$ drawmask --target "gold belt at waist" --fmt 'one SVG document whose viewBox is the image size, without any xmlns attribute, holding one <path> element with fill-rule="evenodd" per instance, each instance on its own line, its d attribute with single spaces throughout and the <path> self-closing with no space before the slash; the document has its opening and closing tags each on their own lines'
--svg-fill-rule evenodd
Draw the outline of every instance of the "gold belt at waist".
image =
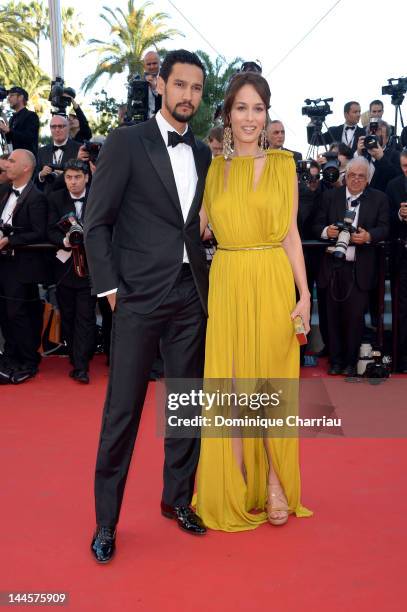
<svg viewBox="0 0 407 612">
<path fill-rule="evenodd" d="M 262 245 L 256 246 L 244 247 L 236 246 L 238 247 L 230 246 L 226 246 L 218 245 L 217 248 L 218 250 L 233 251 L 244 251 L 259 250 L 263 250 L 275 248 L 279 248 L 283 245 L 280 243 L 274 243 L 272 244 Z"/>
</svg>

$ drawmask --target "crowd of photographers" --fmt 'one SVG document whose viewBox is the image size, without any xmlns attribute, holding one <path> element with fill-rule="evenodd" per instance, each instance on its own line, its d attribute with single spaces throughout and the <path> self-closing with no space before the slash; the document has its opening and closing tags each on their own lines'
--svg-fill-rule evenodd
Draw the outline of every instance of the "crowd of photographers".
<svg viewBox="0 0 407 612">
<path fill-rule="evenodd" d="M 93 296 L 86 266 L 82 227 L 89 188 L 102 142 L 90 141 L 92 136 L 86 117 L 75 100 L 75 92 L 57 83 L 53 93 L 55 111 L 50 122 L 51 143 L 38 148 L 39 121 L 37 115 L 27 109 L 28 93 L 20 87 L 13 87 L 6 93 L 13 116 L 0 122 L 0 140 L 12 146 L 0 161 L 0 327 L 4 342 L 0 360 L 0 384 L 19 384 L 35 376 L 41 359 L 40 346 L 44 339 L 44 314 L 38 286 L 55 290 L 56 302 L 61 313 L 62 337 L 71 365 L 69 376 L 78 383 L 89 383 L 89 364 L 95 350 L 97 331 L 96 317 L 97 305 L 102 316 L 103 344 L 108 355 L 110 341 L 111 313 L 106 298 Z M 322 122 L 311 115 L 307 129 L 310 151 L 316 152 L 319 145 L 326 145 L 326 152 L 315 159 L 302 160 L 302 154 L 294 151 L 299 190 L 298 226 L 303 242 L 310 293 L 317 295 L 320 332 L 324 345 L 321 353 L 330 357 L 329 374 L 356 376 L 360 347 L 366 333 L 365 314 L 370 311 L 372 326 L 377 326 L 379 253 L 377 245 L 392 239 L 390 275 L 398 305 L 399 369 L 407 373 L 407 151 L 395 137 L 394 128 L 382 120 L 383 102 L 375 99 L 370 105 L 365 127 L 360 127 L 361 107 L 355 100 L 344 105 L 344 124 L 321 131 Z M 148 52 L 144 59 L 145 72 L 143 80 L 136 78 L 129 82 L 129 101 L 119 109 L 119 124 L 125 126 L 132 119 L 138 122 L 153 116 L 161 106 L 161 99 L 155 90 L 160 61 L 156 52 Z M 269 148 L 284 149 L 285 131 L 282 121 L 272 119 L 266 128 Z M 223 153 L 223 129 L 216 124 L 209 132 L 207 140 L 214 157 Z M 208 227 L 203 238 L 209 261 L 216 246 L 216 238 Z M 44 243 L 52 243 L 54 250 L 40 247 Z M 159 376 L 159 360 L 156 365 Z"/>
</svg>

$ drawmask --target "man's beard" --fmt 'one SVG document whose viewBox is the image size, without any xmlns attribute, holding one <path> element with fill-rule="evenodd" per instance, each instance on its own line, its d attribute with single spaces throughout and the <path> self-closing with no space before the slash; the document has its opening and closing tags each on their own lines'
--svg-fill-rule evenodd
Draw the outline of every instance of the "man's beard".
<svg viewBox="0 0 407 612">
<path fill-rule="evenodd" d="M 177 107 L 182 105 L 181 103 L 176 105 L 174 109 L 170 108 L 166 102 L 165 106 L 168 111 L 175 120 L 181 123 L 187 123 L 194 116 L 196 111 L 194 107 L 191 107 L 190 115 L 189 113 L 188 115 L 182 114 L 177 112 Z"/>
</svg>

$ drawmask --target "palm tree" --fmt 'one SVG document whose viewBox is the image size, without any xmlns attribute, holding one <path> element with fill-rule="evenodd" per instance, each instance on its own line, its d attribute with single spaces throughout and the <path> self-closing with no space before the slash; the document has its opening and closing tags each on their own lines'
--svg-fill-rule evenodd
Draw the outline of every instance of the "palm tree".
<svg viewBox="0 0 407 612">
<path fill-rule="evenodd" d="M 3 81 L 7 79 L 7 75 L 11 73 L 17 66 L 21 66 L 22 69 L 27 68 L 31 68 L 33 65 L 30 47 L 29 45 L 34 42 L 32 32 L 28 24 L 22 22 L 20 13 L 10 10 L 8 6 L 0 7 L 0 77 Z"/>
<path fill-rule="evenodd" d="M 225 91 L 231 76 L 237 71 L 237 67 L 243 60 L 238 57 L 228 64 L 218 56 L 213 63 L 208 54 L 202 50 L 198 50 L 197 53 L 205 67 L 206 71 L 206 78 L 203 96 L 198 112 L 191 122 L 192 127 L 197 136 L 201 137 L 205 137 L 210 129 L 214 124 L 214 115 L 216 110 L 223 102 Z"/>
<path fill-rule="evenodd" d="M 41 1 L 33 0 L 29 3 L 21 1 L 17 2 L 10 0 L 7 5 L 8 9 L 13 11 L 20 16 L 20 21 L 25 23 L 31 30 L 36 53 L 37 62 L 39 63 L 40 59 L 40 42 L 42 38 L 49 39 L 49 10 L 45 3 Z M 64 47 L 67 46 L 76 47 L 82 42 L 84 38 L 80 30 L 83 26 L 78 16 L 72 7 L 62 7 L 62 43 Z"/>
<path fill-rule="evenodd" d="M 111 41 L 107 42 L 93 38 L 87 42 L 91 47 L 84 55 L 95 53 L 99 56 L 98 63 L 94 72 L 86 77 L 81 86 L 85 92 L 91 89 L 102 75 L 107 75 L 111 77 L 116 74 L 120 74 L 127 70 L 129 76 L 142 71 L 142 58 L 146 50 L 176 36 L 183 36 L 180 32 L 174 29 L 168 29 L 165 22 L 169 18 L 168 14 L 161 12 L 147 15 L 146 11 L 153 3 L 148 1 L 136 9 L 134 0 L 128 0 L 127 13 L 118 7 L 114 10 L 106 6 L 102 7 L 104 12 L 99 16 L 109 25 Z"/>
</svg>

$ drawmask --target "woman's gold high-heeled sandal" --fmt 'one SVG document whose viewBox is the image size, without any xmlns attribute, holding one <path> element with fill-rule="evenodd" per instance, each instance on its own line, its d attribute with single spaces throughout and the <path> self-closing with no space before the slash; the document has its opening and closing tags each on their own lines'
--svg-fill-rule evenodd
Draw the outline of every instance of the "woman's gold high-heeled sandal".
<svg viewBox="0 0 407 612">
<path fill-rule="evenodd" d="M 268 492 L 267 511 L 268 521 L 273 525 L 277 526 L 282 525 L 286 523 L 288 519 L 288 504 L 282 488 L 279 484 L 272 484 L 268 486 Z M 284 516 L 278 517 L 273 517 L 272 514 L 277 512 L 284 512 Z"/>
</svg>

